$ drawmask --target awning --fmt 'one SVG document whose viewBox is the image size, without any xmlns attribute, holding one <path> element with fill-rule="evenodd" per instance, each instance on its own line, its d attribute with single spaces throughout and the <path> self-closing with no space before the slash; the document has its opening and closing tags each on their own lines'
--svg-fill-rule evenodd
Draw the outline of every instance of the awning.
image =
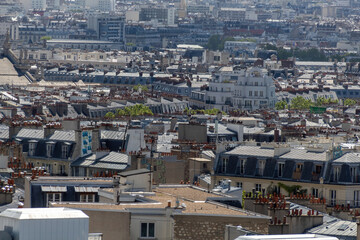
<svg viewBox="0 0 360 240">
<path fill-rule="evenodd" d="M 43 192 L 67 192 L 67 187 L 61 186 L 41 186 L 42 193 Z"/>
<path fill-rule="evenodd" d="M 84 193 L 97 193 L 99 188 L 93 187 L 87 187 L 82 186 L 78 187 L 75 187 L 75 192 Z"/>
<path fill-rule="evenodd" d="M 211 160 L 204 158 L 190 158 L 188 159 L 194 161 L 199 162 L 211 162 Z"/>
</svg>

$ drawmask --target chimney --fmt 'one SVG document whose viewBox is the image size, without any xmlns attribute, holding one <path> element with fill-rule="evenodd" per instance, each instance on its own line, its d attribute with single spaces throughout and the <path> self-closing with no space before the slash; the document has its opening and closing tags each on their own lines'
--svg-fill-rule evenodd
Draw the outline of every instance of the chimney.
<svg viewBox="0 0 360 240">
<path fill-rule="evenodd" d="M 9 138 L 10 140 L 15 138 L 18 133 L 21 129 L 21 126 L 15 125 L 14 125 L 11 123 L 9 127 Z"/>
<path fill-rule="evenodd" d="M 93 152 L 97 151 L 100 147 L 100 140 L 99 129 L 95 128 L 97 129 L 92 130 L 92 150 Z"/>
<path fill-rule="evenodd" d="M 170 131 L 174 131 L 175 129 L 176 124 L 177 122 L 177 118 L 175 117 L 174 116 L 171 120 L 170 127 Z"/>
<path fill-rule="evenodd" d="M 280 132 L 279 129 L 276 128 L 274 131 L 274 140 L 275 142 L 279 142 L 280 138 L 279 134 L 280 136 Z"/>
</svg>

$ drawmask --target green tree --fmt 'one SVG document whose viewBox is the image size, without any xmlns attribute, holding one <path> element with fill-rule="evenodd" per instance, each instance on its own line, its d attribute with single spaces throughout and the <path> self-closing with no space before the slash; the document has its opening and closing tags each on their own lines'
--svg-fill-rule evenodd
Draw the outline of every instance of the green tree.
<svg viewBox="0 0 360 240">
<path fill-rule="evenodd" d="M 224 45 L 226 41 L 234 41 L 236 40 L 232 37 L 227 37 L 219 35 L 212 35 L 209 39 L 207 44 L 206 46 L 208 49 L 216 51 L 217 50 L 222 51 L 224 49 Z"/>
<path fill-rule="evenodd" d="M 275 105 L 276 110 L 283 110 L 287 108 L 288 106 L 287 102 L 284 100 L 280 101 L 278 101 Z"/>
<path fill-rule="evenodd" d="M 128 106 L 123 109 L 118 109 L 117 111 L 117 115 L 120 116 L 137 116 L 150 115 L 154 115 L 149 107 L 142 104 L 135 104 L 137 105 L 129 106 Z"/>
<path fill-rule="evenodd" d="M 299 194 L 306 193 L 306 189 L 301 189 L 303 188 L 299 185 L 287 185 L 282 183 L 278 183 L 278 185 L 279 187 L 284 189 L 288 194 L 289 197 L 292 194 L 294 194 L 301 193 Z"/>
<path fill-rule="evenodd" d="M 45 41 L 50 40 L 51 40 L 51 37 L 49 36 L 44 36 L 40 38 L 42 39 L 40 40 L 47 40 Z"/>
<path fill-rule="evenodd" d="M 356 101 L 352 99 L 348 99 L 350 98 L 344 100 L 344 105 L 347 106 L 352 106 L 356 104 Z"/>
<path fill-rule="evenodd" d="M 111 119 L 115 118 L 115 114 L 113 112 L 109 112 L 105 114 L 105 118 Z"/>
<path fill-rule="evenodd" d="M 309 99 L 305 99 L 305 98 L 301 96 L 298 96 L 294 98 L 291 101 L 290 105 L 291 109 L 304 110 L 311 108 L 309 107 L 315 104 Z"/>
<path fill-rule="evenodd" d="M 147 92 L 148 91 L 148 87 L 146 85 L 142 85 L 138 84 L 139 85 L 135 85 L 133 88 L 134 91 L 139 91 L 140 88 L 143 92 Z"/>
</svg>

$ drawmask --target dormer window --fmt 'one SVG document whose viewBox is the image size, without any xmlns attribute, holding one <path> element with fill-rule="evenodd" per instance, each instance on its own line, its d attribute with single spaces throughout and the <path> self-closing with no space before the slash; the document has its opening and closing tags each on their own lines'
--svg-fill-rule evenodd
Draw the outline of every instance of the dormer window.
<svg viewBox="0 0 360 240">
<path fill-rule="evenodd" d="M 63 159 L 67 159 L 69 156 L 68 157 L 69 153 L 68 155 L 69 146 L 68 143 L 64 143 L 62 146 L 62 155 L 61 155 Z"/>
<path fill-rule="evenodd" d="M 35 154 L 36 147 L 37 143 L 37 141 L 31 141 L 30 143 L 29 141 L 29 146 L 28 155 L 30 156 L 34 156 Z"/>
<path fill-rule="evenodd" d="M 333 169 L 333 180 L 334 182 L 338 182 L 339 181 L 340 173 L 340 166 L 335 166 Z"/>
<path fill-rule="evenodd" d="M 46 145 L 46 155 L 47 157 L 51 157 L 53 154 L 54 147 L 55 143 L 53 142 L 48 142 Z"/>
</svg>

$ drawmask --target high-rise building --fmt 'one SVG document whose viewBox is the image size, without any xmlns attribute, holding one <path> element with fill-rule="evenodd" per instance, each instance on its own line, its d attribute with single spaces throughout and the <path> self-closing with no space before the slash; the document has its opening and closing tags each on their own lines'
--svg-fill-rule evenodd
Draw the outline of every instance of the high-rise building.
<svg viewBox="0 0 360 240">
<path fill-rule="evenodd" d="M 93 30 L 96 31 L 99 40 L 105 40 L 115 42 L 119 42 L 123 43 L 124 41 L 125 23 L 125 18 L 122 16 L 97 15 L 93 15 L 88 17 L 88 28 Z"/>
<path fill-rule="evenodd" d="M 141 8 L 139 16 L 139 21 L 149 21 L 156 20 L 160 23 L 167 25 L 174 25 L 175 23 L 175 8 L 157 8 L 148 7 L 144 8 Z"/>
</svg>

